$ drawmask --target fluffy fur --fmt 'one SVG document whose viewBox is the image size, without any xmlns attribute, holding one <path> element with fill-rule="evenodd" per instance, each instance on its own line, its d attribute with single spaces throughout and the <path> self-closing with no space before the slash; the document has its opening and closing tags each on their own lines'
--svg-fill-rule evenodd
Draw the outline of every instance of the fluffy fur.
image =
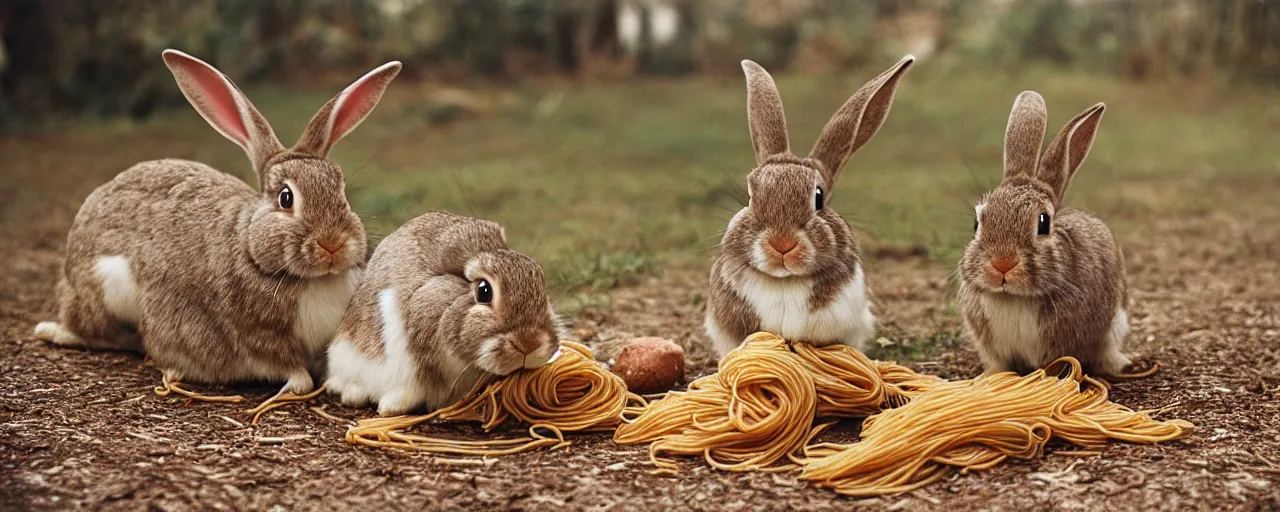
<svg viewBox="0 0 1280 512">
<path fill-rule="evenodd" d="M 748 119 L 757 166 L 747 175 L 749 204 L 733 217 L 722 239 L 721 250 L 712 267 L 705 328 L 716 350 L 723 356 L 754 331 L 765 330 L 793 340 L 800 340 L 819 345 L 843 343 L 858 347 L 874 334 L 874 319 L 862 269 L 859 244 L 850 227 L 828 204 L 844 162 L 876 133 L 887 116 L 898 82 L 914 60 L 910 55 L 859 89 L 828 122 L 808 158 L 791 154 L 782 102 L 772 77 L 755 62 L 742 61 L 748 88 Z M 823 207 L 818 209 L 818 196 L 823 199 Z"/>
<path fill-rule="evenodd" d="M 1083 211 L 1060 206 L 1068 183 L 1087 155 L 1106 106 L 1097 104 L 1069 121 L 1041 157 L 1040 150 L 1047 123 L 1047 113 L 1042 97 L 1031 91 L 1022 93 L 1014 104 L 1006 131 L 1003 181 L 975 207 L 978 227 L 959 264 L 961 283 L 958 300 L 966 329 L 976 344 L 989 372 L 1011 370 L 1025 374 L 1065 355 L 1079 359 L 1088 373 L 1106 376 L 1119 373 L 1129 360 L 1119 352 L 1128 331 L 1127 294 L 1123 255 L 1110 230 L 1102 221 Z M 1049 233 L 1038 234 L 1041 214 L 1048 216 Z"/>
<path fill-rule="evenodd" d="M 327 389 L 352 406 L 375 402 L 381 415 L 399 414 L 424 406 L 430 411 L 457 401 L 486 375 L 504 375 L 521 368 L 535 368 L 549 360 L 558 347 L 559 329 L 547 298 L 542 270 L 532 259 L 509 249 L 501 227 L 492 222 L 433 211 L 410 221 L 382 241 L 369 262 L 368 274 L 343 317 L 337 340 L 329 349 Z M 489 305 L 476 302 L 476 285 L 483 278 L 493 287 L 493 300 Z"/>
<path fill-rule="evenodd" d="M 307 368 L 331 338 L 341 314 L 360 279 L 367 249 L 365 231 L 345 199 L 342 170 L 326 158 L 329 147 L 363 120 L 400 69 L 399 63 L 390 63 L 361 78 L 323 108 L 308 125 L 299 144 L 288 150 L 280 144 L 267 122 L 233 83 L 208 63 L 170 49 L 163 56 L 188 100 L 213 127 L 245 150 L 258 176 L 259 191 L 234 177 L 197 162 L 169 159 L 139 163 L 94 191 L 83 204 L 68 235 L 66 259 L 58 286 L 59 321 L 37 325 L 36 335 L 55 343 L 99 349 L 144 350 L 172 380 L 216 383 L 249 380 L 288 381 L 284 390 L 303 393 L 314 387 Z M 277 198 L 287 186 L 295 202 L 284 209 Z"/>
</svg>

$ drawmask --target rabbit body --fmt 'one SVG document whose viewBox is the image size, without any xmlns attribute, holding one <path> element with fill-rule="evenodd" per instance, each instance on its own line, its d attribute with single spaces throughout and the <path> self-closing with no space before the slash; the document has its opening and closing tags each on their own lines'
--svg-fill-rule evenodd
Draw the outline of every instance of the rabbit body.
<svg viewBox="0 0 1280 512">
<path fill-rule="evenodd" d="M 547 297 L 542 269 L 531 259 L 508 248 L 503 230 L 496 223 L 442 212 L 431 212 L 410 221 L 382 240 L 369 263 L 369 272 L 350 304 L 328 355 L 329 376 L 325 386 L 350 406 L 376 402 L 380 415 L 402 414 L 422 406 L 431 411 L 458 401 L 485 377 L 505 375 L 520 368 L 533 369 L 547 362 L 558 349 L 559 327 Z"/>
<path fill-rule="evenodd" d="M 842 218 L 828 208 L 820 216 L 825 227 L 846 250 L 835 252 L 837 257 L 825 262 L 822 273 L 814 276 L 791 276 L 780 278 L 758 271 L 747 262 L 733 256 L 751 250 L 747 248 L 735 249 L 750 244 L 750 239 L 724 239 L 724 253 L 712 264 L 711 285 L 713 300 L 709 302 L 705 327 L 718 352 L 723 356 L 753 332 L 768 331 L 789 340 L 811 340 L 817 344 L 842 343 L 858 348 L 875 333 L 875 320 L 858 252 L 857 241 Z"/>
<path fill-rule="evenodd" d="M 246 150 L 258 178 L 258 191 L 237 178 L 197 162 L 169 159 L 138 163 L 91 193 L 79 211 L 68 234 L 64 267 L 58 285 L 59 321 L 37 324 L 35 335 L 59 345 L 146 352 L 169 380 L 220 383 L 250 380 L 287 381 L 282 391 L 304 393 L 314 388 L 310 371 L 337 328 L 348 303 L 362 277 L 367 250 L 364 228 L 346 201 L 342 170 L 325 156 L 334 143 L 365 119 L 401 66 L 391 62 L 362 77 L 323 107 L 308 125 L 300 142 L 288 150 L 279 143 L 267 122 L 231 81 L 207 63 L 171 49 L 163 54 L 185 95 L 213 127 Z"/>
<path fill-rule="evenodd" d="M 1069 181 L 1087 155 L 1106 106 L 1097 104 L 1069 121 L 1041 157 L 1040 150 L 1048 118 L 1042 97 L 1030 90 L 1017 97 L 1006 133 L 1004 177 L 1000 185 L 976 206 L 975 236 L 966 248 L 958 267 L 961 283 L 956 301 L 963 315 L 965 328 L 976 344 L 988 372 L 1013 371 L 1025 374 L 1064 356 L 1076 357 L 1088 373 L 1102 376 L 1118 374 L 1130 361 L 1120 351 L 1129 330 L 1127 309 L 1128 295 L 1123 255 L 1106 223 L 1089 213 L 1060 205 Z"/>
<path fill-rule="evenodd" d="M 204 382 L 302 379 L 309 363 L 328 342 L 363 271 L 360 265 L 316 278 L 301 278 L 282 272 L 278 279 L 266 279 L 243 245 L 229 241 L 246 239 L 259 194 L 239 179 L 194 161 L 161 160 L 137 164 L 93 192 L 83 204 L 68 235 L 67 258 L 59 288 L 63 326 L 54 340 L 100 348 L 144 350 L 176 380 L 187 379 Z"/>
<path fill-rule="evenodd" d="M 847 223 L 827 203 L 845 161 L 877 132 L 888 113 L 899 79 L 914 60 L 910 55 L 859 89 L 830 120 L 807 158 L 791 154 L 782 102 L 772 77 L 755 62 L 742 61 L 748 88 L 748 119 L 757 165 L 747 176 L 749 203 L 731 219 L 710 274 L 710 291 L 704 326 L 716 350 L 723 356 L 756 331 L 769 331 L 786 339 L 820 345 L 842 343 L 858 348 L 875 333 L 875 321 L 862 264 L 859 242 Z"/>
</svg>

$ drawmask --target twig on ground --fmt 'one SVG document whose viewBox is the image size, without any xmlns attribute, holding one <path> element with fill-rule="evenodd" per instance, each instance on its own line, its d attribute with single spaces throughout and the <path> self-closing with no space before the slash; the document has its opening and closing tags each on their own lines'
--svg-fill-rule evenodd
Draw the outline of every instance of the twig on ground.
<svg viewBox="0 0 1280 512">
<path fill-rule="evenodd" d="M 243 423 L 224 415 L 217 415 L 216 417 L 221 419 L 227 422 L 238 429 L 242 429 L 247 427 Z"/>
<path fill-rule="evenodd" d="M 357 424 L 354 421 L 336 416 L 329 413 L 325 410 L 327 406 L 315 406 L 308 408 L 318 416 L 327 421 L 345 426 L 349 426 Z"/>
<path fill-rule="evenodd" d="M 282 444 L 289 441 L 308 439 L 312 436 L 303 434 L 305 435 L 296 435 L 280 437 L 260 437 L 256 439 L 257 444 L 269 445 Z"/>
</svg>

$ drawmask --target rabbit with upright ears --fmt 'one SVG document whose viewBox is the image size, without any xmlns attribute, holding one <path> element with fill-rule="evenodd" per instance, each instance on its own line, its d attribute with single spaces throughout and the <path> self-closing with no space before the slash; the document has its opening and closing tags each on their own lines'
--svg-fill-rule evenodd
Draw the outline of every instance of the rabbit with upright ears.
<svg viewBox="0 0 1280 512">
<path fill-rule="evenodd" d="M 1088 155 L 1106 106 L 1100 102 L 1068 121 L 1041 157 L 1040 152 L 1047 126 L 1047 111 L 1042 96 L 1029 90 L 1020 94 L 1014 103 L 1005 134 L 1002 181 L 996 189 L 985 195 L 976 207 L 975 236 L 967 246 L 959 264 L 960 284 L 958 302 L 966 329 L 977 346 L 988 372 L 1013 371 L 1025 374 L 1063 356 L 1075 356 L 1089 374 L 1117 376 L 1130 361 L 1119 352 L 1129 329 L 1126 308 L 1128 297 L 1123 255 L 1112 233 L 1101 220 L 1081 210 L 1061 206 L 1069 182 Z"/>
<path fill-rule="evenodd" d="M 533 369 L 549 361 L 559 348 L 560 329 L 546 293 L 544 274 L 534 259 L 509 249 L 503 229 L 497 223 L 441 212 L 431 212 L 410 221 L 382 240 L 369 263 L 367 277 L 354 296 L 328 353 L 329 374 L 325 388 L 351 406 L 375 402 L 381 415 L 397 415 L 422 407 L 432 410 L 457 402 L 483 378 L 506 375 L 519 369 Z"/>
<path fill-rule="evenodd" d="M 859 89 L 828 122 L 808 157 L 802 158 L 791 154 L 782 101 L 772 77 L 759 65 L 746 59 L 742 62 L 748 90 L 748 120 L 757 166 L 747 175 L 749 203 L 731 219 L 711 271 L 705 328 L 713 344 L 722 357 L 754 331 L 768 331 L 787 339 L 821 345 L 844 343 L 857 348 L 874 334 L 875 327 L 862 266 L 858 240 L 846 222 L 828 205 L 840 172 L 848 158 L 872 138 L 887 117 L 899 80 L 915 60 L 909 55 Z"/>
<path fill-rule="evenodd" d="M 255 380 L 286 382 L 281 392 L 304 393 L 314 388 L 308 369 L 332 337 L 362 275 L 367 254 L 365 230 L 346 200 L 342 168 L 326 158 L 331 148 L 365 119 L 402 66 L 397 62 L 386 63 L 358 79 L 320 109 L 292 149 L 282 146 L 267 121 L 229 78 L 205 62 L 176 50 L 165 50 L 163 58 L 190 104 L 220 133 L 242 147 L 257 176 L 257 190 L 235 177 L 194 161 L 168 159 L 138 163 L 88 195 L 68 234 L 66 261 L 58 285 L 59 321 L 39 323 L 34 334 L 57 345 L 145 351 L 169 381 L 227 382 Z"/>
</svg>

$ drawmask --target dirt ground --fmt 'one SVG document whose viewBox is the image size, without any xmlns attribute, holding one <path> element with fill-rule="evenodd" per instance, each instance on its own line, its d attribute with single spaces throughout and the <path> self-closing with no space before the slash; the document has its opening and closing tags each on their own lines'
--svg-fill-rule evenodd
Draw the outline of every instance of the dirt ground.
<svg viewBox="0 0 1280 512">
<path fill-rule="evenodd" d="M 915 510 L 1003 510 L 1196 509 L 1275 510 L 1280 507 L 1280 229 L 1263 221 L 1221 213 L 1182 216 L 1176 221 L 1153 213 L 1145 228 L 1124 237 L 1134 298 L 1128 351 L 1143 363 L 1159 362 L 1167 367 L 1154 377 L 1115 385 L 1113 399 L 1136 409 L 1167 409 L 1163 417 L 1187 419 L 1198 426 L 1190 439 L 1154 446 L 1111 445 L 1100 457 L 1063 454 L 1071 449 L 1058 445 L 1043 460 L 1010 462 L 976 475 L 959 475 L 909 494 L 857 501 L 806 486 L 787 474 L 726 474 L 689 461 L 678 478 L 646 475 L 646 448 L 617 446 L 604 435 L 573 436 L 570 449 L 503 457 L 482 465 L 450 465 L 421 454 L 388 453 L 344 443 L 344 428 L 297 406 L 279 409 L 251 428 L 241 405 L 194 403 L 152 394 L 160 375 L 137 355 L 57 349 L 31 338 L 32 326 L 55 313 L 53 288 L 66 232 L 82 195 L 58 195 L 60 184 L 76 179 L 51 166 L 8 178 L 38 187 L 36 192 L 5 189 L 1 234 L 8 246 L 0 279 L 0 510 L 49 509 L 287 509 L 392 507 L 398 509 L 847 509 L 855 506 Z M 977 374 L 977 357 L 957 332 L 957 319 L 947 304 L 947 267 L 925 258 L 884 253 L 870 262 L 868 271 L 889 338 L 895 341 L 932 339 L 916 369 L 953 378 Z M 676 339 L 689 353 L 689 379 L 711 371 L 715 363 L 703 344 L 698 289 L 705 278 L 703 268 L 667 268 L 658 278 L 614 292 L 612 312 L 585 312 L 573 318 L 574 332 L 605 357 L 630 335 L 656 335 Z M 349 418 L 370 415 L 325 397 L 318 400 L 332 414 Z M 235 388 L 252 401 L 265 399 L 274 390 L 266 386 Z M 471 427 L 456 427 L 456 434 L 477 435 Z M 852 437 L 847 427 L 836 439 Z"/>
</svg>

